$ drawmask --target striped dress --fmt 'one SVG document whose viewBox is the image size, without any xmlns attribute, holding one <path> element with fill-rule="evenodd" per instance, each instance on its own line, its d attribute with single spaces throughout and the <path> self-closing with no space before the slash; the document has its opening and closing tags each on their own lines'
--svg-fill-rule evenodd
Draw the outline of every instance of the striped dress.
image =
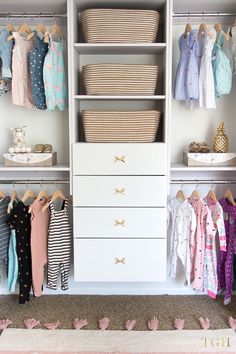
<svg viewBox="0 0 236 354">
<path fill-rule="evenodd" d="M 61 271 L 61 290 L 68 290 L 68 280 L 70 263 L 71 251 L 71 231 L 68 216 L 68 202 L 66 199 L 63 203 L 61 210 L 55 210 L 54 204 L 50 201 L 49 204 L 51 215 L 49 228 L 48 243 L 48 272 L 47 287 L 56 291 L 57 287 L 58 276 L 59 270 Z"/>
<path fill-rule="evenodd" d="M 9 215 L 8 215 L 7 211 L 10 200 L 10 198 L 9 197 L 5 197 L 0 200 L 0 266 L 4 260 L 6 266 L 7 266 L 8 258 L 8 251 L 10 235 L 10 228 L 7 222 L 8 222 Z"/>
</svg>

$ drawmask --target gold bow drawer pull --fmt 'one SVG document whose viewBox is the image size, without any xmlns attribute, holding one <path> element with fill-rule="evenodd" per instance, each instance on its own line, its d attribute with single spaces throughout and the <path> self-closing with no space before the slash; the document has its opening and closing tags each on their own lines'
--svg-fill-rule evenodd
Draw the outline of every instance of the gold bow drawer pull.
<svg viewBox="0 0 236 354">
<path fill-rule="evenodd" d="M 114 262 L 116 264 L 125 264 L 125 257 L 115 257 Z"/>
<path fill-rule="evenodd" d="M 122 156 L 116 155 L 114 159 L 114 162 L 121 162 L 125 163 L 125 156 Z"/>
<path fill-rule="evenodd" d="M 115 194 L 125 194 L 125 188 L 115 188 Z"/>
<path fill-rule="evenodd" d="M 125 220 L 115 220 L 115 226 L 123 226 L 124 228 L 125 224 Z"/>
</svg>

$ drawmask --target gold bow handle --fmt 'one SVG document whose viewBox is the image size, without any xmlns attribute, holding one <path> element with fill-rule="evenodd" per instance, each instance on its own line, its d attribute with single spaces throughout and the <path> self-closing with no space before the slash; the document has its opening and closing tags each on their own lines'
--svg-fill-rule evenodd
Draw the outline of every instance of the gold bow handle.
<svg viewBox="0 0 236 354">
<path fill-rule="evenodd" d="M 115 194 L 125 194 L 125 188 L 115 188 Z"/>
<path fill-rule="evenodd" d="M 120 156 L 116 155 L 114 159 L 115 164 L 117 162 L 121 162 L 125 163 L 125 156 Z"/>
<path fill-rule="evenodd" d="M 114 259 L 114 263 L 117 264 L 125 264 L 125 257 L 117 257 Z"/>
<path fill-rule="evenodd" d="M 124 228 L 125 224 L 125 220 L 115 220 L 115 226 L 123 226 Z"/>
</svg>

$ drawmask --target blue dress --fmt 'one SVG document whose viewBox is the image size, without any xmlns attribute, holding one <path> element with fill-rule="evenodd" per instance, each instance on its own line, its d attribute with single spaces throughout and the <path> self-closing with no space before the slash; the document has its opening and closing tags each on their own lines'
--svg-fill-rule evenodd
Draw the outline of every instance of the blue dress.
<svg viewBox="0 0 236 354">
<path fill-rule="evenodd" d="M 230 61 L 222 49 L 223 43 L 223 31 L 222 31 L 217 34 L 217 37 L 213 48 L 212 63 L 213 72 L 214 76 L 215 88 L 215 96 L 220 98 L 221 96 L 225 94 L 229 94 L 231 92 L 232 84 L 232 72 L 231 68 Z"/>
<path fill-rule="evenodd" d="M 199 74 L 201 59 L 203 51 L 204 40 L 204 36 L 198 36 L 198 30 L 194 29 L 185 37 L 184 33 L 181 35 L 178 42 L 179 43 L 180 57 L 176 73 L 174 88 L 174 99 L 179 100 L 199 100 Z"/>
</svg>

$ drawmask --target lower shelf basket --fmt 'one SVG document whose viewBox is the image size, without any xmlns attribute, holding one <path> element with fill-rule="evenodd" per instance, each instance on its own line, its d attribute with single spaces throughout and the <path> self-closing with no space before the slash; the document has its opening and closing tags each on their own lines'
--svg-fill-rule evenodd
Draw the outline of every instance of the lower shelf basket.
<svg viewBox="0 0 236 354">
<path fill-rule="evenodd" d="M 138 142 L 143 143 L 154 142 L 156 137 L 160 121 L 160 112 L 156 110 L 136 111 L 86 111 L 82 111 L 82 116 L 85 133 L 86 142 Z"/>
</svg>

